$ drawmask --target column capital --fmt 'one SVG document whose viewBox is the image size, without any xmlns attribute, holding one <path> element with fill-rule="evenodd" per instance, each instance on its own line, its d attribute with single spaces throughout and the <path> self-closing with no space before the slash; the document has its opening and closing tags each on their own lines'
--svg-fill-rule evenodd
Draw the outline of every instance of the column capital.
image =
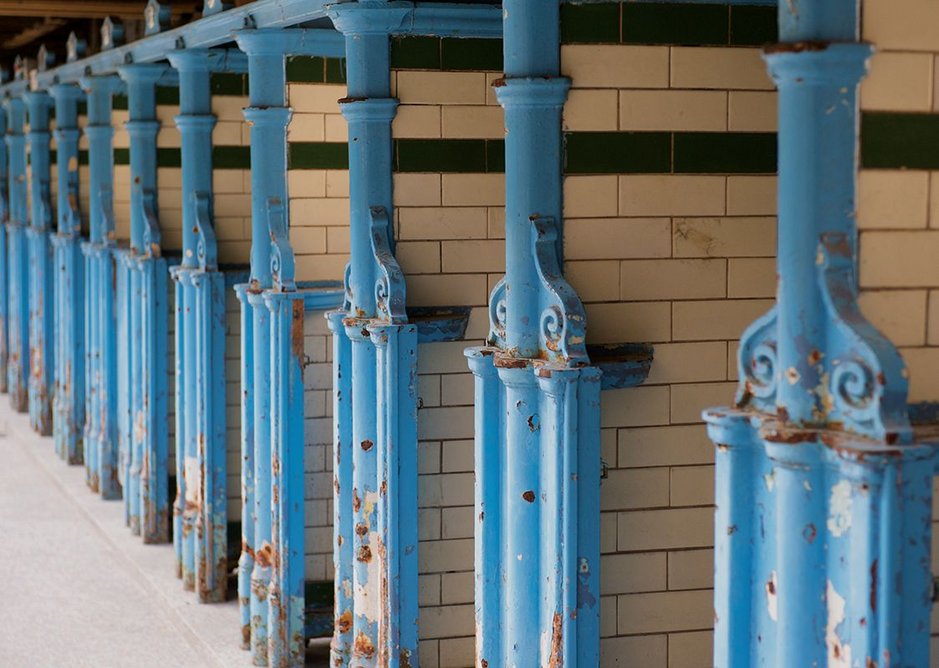
<svg viewBox="0 0 939 668">
<path fill-rule="evenodd" d="M 767 63 L 770 74 L 777 86 L 781 87 L 792 84 L 800 84 L 845 87 L 855 87 L 866 74 L 868 61 L 874 50 L 872 45 L 867 43 L 845 43 L 803 42 L 794 44 L 780 44 L 767 47 L 764 52 L 764 59 Z"/>
<path fill-rule="evenodd" d="M 84 96 L 84 92 L 78 84 L 69 82 L 71 83 L 57 83 L 50 86 L 48 90 L 50 95 L 57 101 L 73 101 L 78 102 Z"/>
<path fill-rule="evenodd" d="M 117 70 L 118 75 L 122 80 L 128 84 L 133 84 L 154 85 L 169 72 L 171 71 L 171 67 L 163 63 L 136 63 L 120 66 Z"/>
<path fill-rule="evenodd" d="M 183 72 L 210 72 L 212 69 L 212 57 L 210 49 L 198 48 L 184 49 L 172 51 L 167 54 L 167 58 L 174 69 Z"/>
<path fill-rule="evenodd" d="M 286 128 L 290 121 L 293 113 L 291 107 L 247 107 L 243 109 L 243 115 L 245 119 L 250 126 L 259 128 L 263 127 L 280 128 Z"/>
<path fill-rule="evenodd" d="M 84 91 L 88 93 L 108 93 L 113 94 L 121 91 L 123 87 L 123 83 L 119 77 L 115 74 L 107 74 L 105 75 L 84 75 L 79 80 L 79 84 Z"/>
<path fill-rule="evenodd" d="M 388 35 L 400 29 L 406 18 L 414 9 L 414 3 L 395 0 L 386 2 L 365 4 L 361 3 L 341 3 L 328 6 L 326 11 L 336 28 L 346 36 L 355 35 Z"/>
<path fill-rule="evenodd" d="M 539 78 L 526 78 L 505 78 L 495 81 L 493 85 L 497 99 L 503 108 L 561 108 L 565 104 L 571 85 L 571 80 L 565 77 Z"/>
</svg>

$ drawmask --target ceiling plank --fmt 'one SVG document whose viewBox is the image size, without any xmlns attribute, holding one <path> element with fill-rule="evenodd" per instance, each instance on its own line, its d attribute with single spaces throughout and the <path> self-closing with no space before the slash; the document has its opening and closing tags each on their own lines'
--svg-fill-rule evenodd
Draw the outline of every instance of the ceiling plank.
<svg viewBox="0 0 939 668">
<path fill-rule="evenodd" d="M 102 19 L 106 17 L 143 19 L 143 2 L 122 2 L 118 0 L 0 0 L 0 16 L 13 17 L 37 17 L 53 16 L 57 18 L 92 19 Z M 170 6 L 174 15 L 192 13 L 196 7 L 197 2 L 173 2 Z"/>
</svg>

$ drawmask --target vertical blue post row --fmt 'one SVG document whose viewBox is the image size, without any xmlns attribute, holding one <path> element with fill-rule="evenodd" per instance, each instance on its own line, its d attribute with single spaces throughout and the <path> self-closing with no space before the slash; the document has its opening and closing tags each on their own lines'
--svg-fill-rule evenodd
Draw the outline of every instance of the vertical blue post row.
<svg viewBox="0 0 939 668">
<path fill-rule="evenodd" d="M 217 249 L 212 218 L 212 130 L 216 121 L 211 112 L 210 74 L 212 54 L 206 49 L 188 49 L 170 52 L 167 57 L 179 74 L 180 114 L 175 118 L 182 137 L 183 262 L 174 272 L 181 315 L 177 320 L 177 366 L 181 373 L 177 378 L 177 412 L 182 414 L 181 431 L 177 432 L 177 461 L 183 462 L 177 482 L 177 499 L 173 513 L 181 513 L 180 540 L 176 542 L 184 587 L 198 592 L 200 602 L 224 601 L 227 584 L 227 537 L 224 387 L 224 277 L 218 270 Z"/>
<path fill-rule="evenodd" d="M 249 516 L 242 517 L 247 555 L 240 563 L 240 568 L 251 570 L 238 572 L 241 588 L 251 587 L 246 607 L 242 596 L 242 623 L 249 623 L 250 645 L 254 665 L 269 665 L 271 645 L 279 640 L 270 634 L 272 615 L 270 591 L 275 559 L 272 530 L 272 447 L 271 396 L 275 389 L 271 381 L 271 312 L 264 300 L 264 292 L 272 288 L 269 202 L 277 203 L 282 213 L 286 200 L 286 129 L 291 112 L 286 106 L 285 46 L 279 30 L 241 31 L 236 36 L 240 48 L 248 55 L 250 106 L 243 111 L 250 129 L 252 196 L 252 222 L 251 269 L 246 298 L 242 300 L 243 321 L 251 320 L 252 348 L 242 362 L 242 378 L 254 378 L 254 390 L 251 400 L 253 410 L 248 423 L 243 425 L 243 447 L 246 463 L 251 460 L 254 470 L 246 474 L 251 480 Z"/>
<path fill-rule="evenodd" d="M 599 495 L 600 477 L 599 420 L 600 370 L 592 366 L 586 351 L 586 319 L 583 305 L 562 275 L 562 171 L 561 112 L 571 82 L 559 76 L 559 3 L 503 0 L 505 77 L 496 83 L 496 95 L 506 114 L 506 274 L 491 295 L 489 345 L 465 351 L 476 380 L 476 511 L 475 598 L 477 661 L 482 666 L 599 666 Z"/>
<path fill-rule="evenodd" d="M 6 144 L 9 161 L 9 218 L 6 226 L 8 269 L 8 347 L 7 381 L 11 404 L 16 411 L 24 412 L 28 409 L 29 355 L 29 275 L 26 260 L 25 228 L 28 224 L 26 171 L 26 139 L 24 132 L 26 109 L 22 97 L 10 97 L 4 103 L 7 116 Z"/>
<path fill-rule="evenodd" d="M 31 223 L 27 230 L 27 236 L 30 278 L 29 283 L 29 333 L 30 367 L 28 397 L 30 425 L 40 434 L 52 435 L 52 392 L 55 349 L 53 335 L 54 289 L 51 246 L 49 236 L 52 231 L 53 217 L 51 198 L 50 113 L 53 102 L 47 91 L 29 91 L 24 96 L 29 118 L 28 140 L 30 156 Z"/>
<path fill-rule="evenodd" d="M 85 131 L 89 144 L 90 184 L 89 241 L 81 246 L 85 255 L 87 340 L 86 363 L 86 429 L 84 433 L 85 460 L 90 488 L 108 499 L 120 498 L 117 398 L 117 345 L 114 274 L 113 156 L 112 95 L 120 86 L 118 77 L 109 75 L 84 77 L 81 83 L 87 94 L 88 122 Z"/>
<path fill-rule="evenodd" d="M 83 430 L 85 419 L 85 407 L 84 274 L 80 243 L 81 236 L 81 218 L 79 206 L 79 153 L 78 102 L 84 97 L 81 89 L 73 84 L 55 84 L 49 90 L 55 102 L 56 120 L 55 136 L 57 155 L 57 233 L 51 237 L 54 248 L 56 347 L 53 410 L 53 433 L 58 454 L 70 464 L 83 463 Z"/>
<path fill-rule="evenodd" d="M 145 543 L 165 542 L 169 539 L 168 472 L 166 339 L 168 330 L 166 296 L 167 265 L 162 256 L 160 227 L 158 213 L 157 162 L 157 137 L 161 125 L 156 116 L 156 83 L 171 70 L 163 64 L 138 64 L 121 67 L 118 72 L 127 85 L 129 116 L 126 126 L 130 139 L 131 195 L 129 269 L 131 303 L 128 346 L 128 409 L 126 417 L 129 455 L 128 486 L 125 503 L 132 532 L 141 534 Z"/>
<path fill-rule="evenodd" d="M 741 339 L 738 363 L 740 382 L 735 408 L 704 411 L 710 436 L 717 445 L 716 472 L 718 494 L 715 533 L 715 665 L 721 668 L 760 665 L 925 665 L 929 664 L 930 572 L 933 448 L 915 443 L 907 411 L 907 372 L 897 350 L 864 319 L 857 304 L 857 233 L 854 214 L 857 146 L 857 90 L 872 48 L 858 40 L 857 2 L 812 0 L 779 5 L 780 44 L 766 48 L 765 59 L 779 91 L 778 297 L 774 309 L 751 325 Z"/>
<path fill-rule="evenodd" d="M 412 8 L 388 2 L 337 4 L 328 9 L 329 17 L 346 39 L 348 96 L 340 106 L 349 127 L 351 230 L 351 259 L 346 275 L 347 306 L 341 315 L 330 315 L 335 341 L 337 453 L 348 452 L 351 465 L 338 465 L 334 506 L 337 543 L 333 548 L 336 573 L 336 626 L 332 649 L 332 664 L 340 666 L 416 665 L 417 661 L 417 534 L 412 530 L 417 501 L 416 453 L 417 449 L 416 328 L 408 323 L 404 277 L 393 253 L 392 142 L 391 126 L 398 106 L 390 91 L 389 34 L 402 25 Z M 344 397 L 341 388 L 350 389 Z"/>
<path fill-rule="evenodd" d="M 10 261 L 7 245 L 7 224 L 10 218 L 10 196 L 8 174 L 8 152 L 6 139 L 7 129 L 7 113 L 5 108 L 0 108 L 0 134 L 3 138 L 0 142 L 0 392 L 8 392 L 8 377 L 9 331 L 8 310 L 10 297 L 9 288 L 9 273 Z"/>
</svg>

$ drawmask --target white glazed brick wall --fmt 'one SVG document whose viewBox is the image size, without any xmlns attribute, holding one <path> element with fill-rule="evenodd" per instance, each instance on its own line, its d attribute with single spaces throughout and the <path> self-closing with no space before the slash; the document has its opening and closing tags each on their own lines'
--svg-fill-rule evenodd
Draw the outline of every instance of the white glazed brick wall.
<svg viewBox="0 0 939 668">
<path fill-rule="evenodd" d="M 228 289 L 225 300 L 225 350 L 224 354 L 225 386 L 226 453 L 228 505 L 227 509 L 229 522 L 241 521 L 241 461 L 241 408 L 242 404 L 241 371 L 241 305 L 234 291 Z"/>
<path fill-rule="evenodd" d="M 349 251 L 349 178 L 347 170 L 303 169 L 289 169 L 288 174 L 288 189 L 290 204 L 290 237 L 296 253 L 297 280 L 342 280 Z M 346 123 L 340 112 L 338 100 L 346 96 L 346 85 L 318 83 L 290 83 L 288 87 L 288 101 L 294 111 L 288 130 L 288 142 L 346 142 L 348 138 Z"/>
<path fill-rule="evenodd" d="M 610 175 L 567 176 L 564 187 L 566 273 L 588 307 L 588 339 L 595 343 L 646 342 L 655 344 L 655 360 L 649 380 L 640 388 L 604 392 L 602 399 L 602 451 L 611 472 L 601 487 L 602 560 L 601 565 L 601 665 L 694 668 L 710 665 L 712 624 L 713 450 L 700 419 L 701 408 L 730 403 L 734 392 L 736 340 L 747 324 L 770 307 L 775 289 L 775 177 L 755 175 Z M 771 84 L 757 49 L 688 47 L 571 45 L 562 47 L 562 70 L 574 83 L 563 121 L 568 131 L 775 131 L 775 102 Z"/>
<path fill-rule="evenodd" d="M 323 311 L 306 312 L 304 319 L 304 379 L 305 495 L 305 563 L 307 580 L 322 581 L 333 579 L 332 496 L 333 492 L 332 467 L 333 458 L 332 385 L 332 342 Z"/>
<path fill-rule="evenodd" d="M 865 313 L 899 346 L 910 371 L 910 400 L 915 401 L 939 401 L 939 277 L 934 260 L 939 241 L 939 173 L 922 170 L 862 170 L 859 182 L 860 271 L 861 301 Z M 918 1 L 895 6 L 883 0 L 866 0 L 863 5 L 863 36 L 877 46 L 868 77 L 862 85 L 861 104 L 863 110 L 939 114 L 939 37 L 930 28 L 939 16 L 939 8 L 933 3 Z M 933 510 L 933 571 L 939 568 L 939 500 Z M 939 665 L 939 618 L 933 615 L 932 665 Z M 934 491 L 939 493 L 939 485 L 934 483 Z"/>
</svg>

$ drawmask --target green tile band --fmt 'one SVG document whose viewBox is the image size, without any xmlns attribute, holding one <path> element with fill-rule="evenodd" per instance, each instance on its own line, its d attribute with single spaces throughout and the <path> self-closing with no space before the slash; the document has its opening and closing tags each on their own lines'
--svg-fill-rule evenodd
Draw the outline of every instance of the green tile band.
<svg viewBox="0 0 939 668">
<path fill-rule="evenodd" d="M 673 149 L 673 172 L 702 174 L 713 173 L 775 173 L 777 169 L 777 141 L 775 133 L 745 133 L 725 132 L 723 133 L 675 133 Z"/>
<path fill-rule="evenodd" d="M 939 114 L 876 112 L 864 112 L 861 118 L 861 161 L 862 167 L 874 169 L 939 169 Z"/>
<path fill-rule="evenodd" d="M 777 41 L 777 20 L 775 7 L 696 3 L 599 2 L 587 4 L 564 4 L 561 8 L 561 40 L 567 44 L 657 44 L 699 46 L 756 46 Z"/>
<path fill-rule="evenodd" d="M 599 173 L 656 173 L 669 172 L 671 167 L 671 134 L 664 132 L 591 132 L 566 134 L 565 172 L 578 174 Z"/>
<path fill-rule="evenodd" d="M 348 143 L 330 143 L 296 142 L 288 145 L 288 169 L 332 169 L 343 170 L 348 169 Z"/>
<path fill-rule="evenodd" d="M 301 56 L 287 58 L 286 65 L 286 75 L 288 83 L 345 83 L 345 59 Z"/>
<path fill-rule="evenodd" d="M 249 92 L 248 87 L 248 76 L 244 74 L 221 72 L 211 73 L 210 83 L 212 95 L 227 96 L 247 96 Z"/>
<path fill-rule="evenodd" d="M 391 44 L 391 65 L 393 69 L 411 69 L 457 71 L 501 71 L 503 67 L 502 41 L 493 39 L 418 37 L 394 37 Z"/>
</svg>

